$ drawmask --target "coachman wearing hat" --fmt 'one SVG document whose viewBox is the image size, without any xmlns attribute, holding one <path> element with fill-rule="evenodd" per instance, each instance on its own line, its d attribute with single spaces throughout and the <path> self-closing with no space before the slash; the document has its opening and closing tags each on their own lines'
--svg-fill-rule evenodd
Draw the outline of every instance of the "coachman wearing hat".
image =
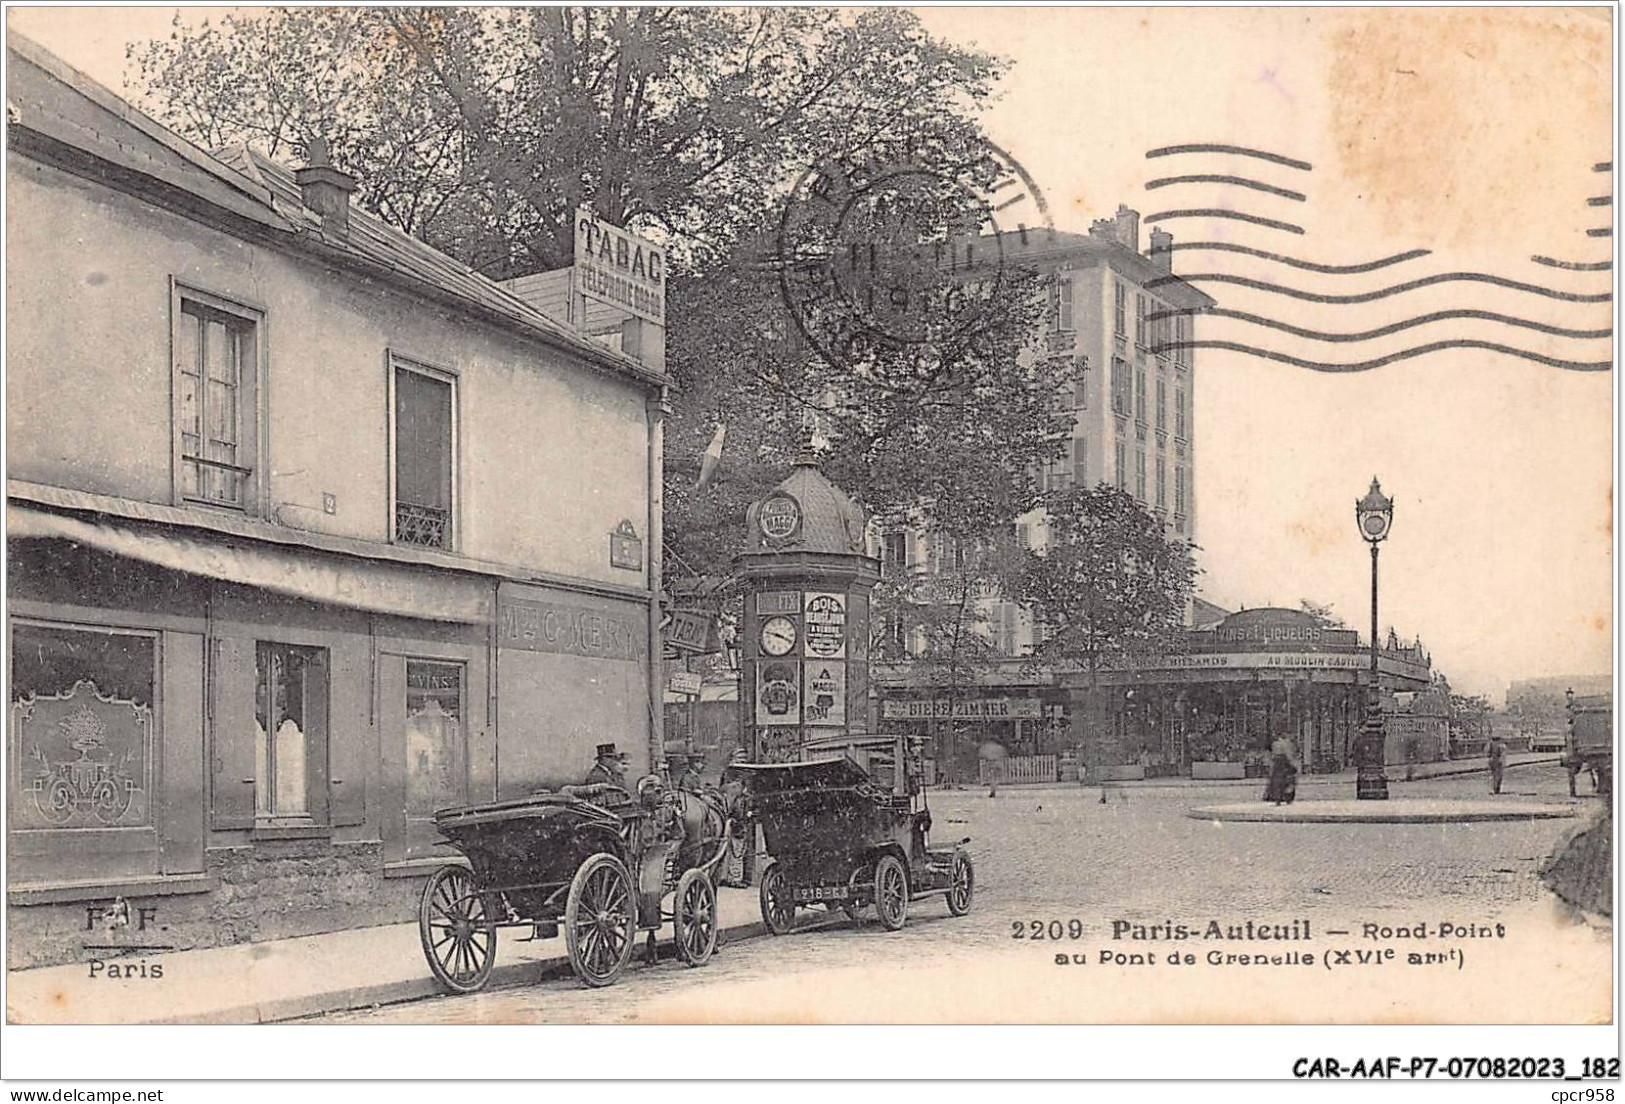
<svg viewBox="0 0 1625 1104">
<path fill-rule="evenodd" d="M 596 751 L 596 762 L 586 776 L 586 784 L 608 784 L 622 787 L 626 787 L 626 766 L 627 754 L 617 751 L 617 745 L 613 743 L 597 744 Z"/>
<path fill-rule="evenodd" d="M 694 753 L 687 756 L 683 761 L 681 772 L 676 783 L 676 788 L 682 792 L 701 793 L 705 788 L 703 777 L 706 760 L 703 754 Z"/>
</svg>

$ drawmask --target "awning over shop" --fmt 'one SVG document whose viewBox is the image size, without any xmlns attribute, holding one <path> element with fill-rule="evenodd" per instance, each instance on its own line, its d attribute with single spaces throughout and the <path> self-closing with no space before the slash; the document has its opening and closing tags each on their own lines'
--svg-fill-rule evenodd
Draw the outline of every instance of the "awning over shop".
<svg viewBox="0 0 1625 1104">
<path fill-rule="evenodd" d="M 489 624 L 495 620 L 495 589 L 489 580 L 433 569 L 377 562 L 299 547 L 258 544 L 218 537 L 198 538 L 165 528 L 92 521 L 22 506 L 14 502 L 6 507 L 9 539 L 62 539 L 115 555 L 177 571 L 258 588 L 307 601 L 378 613 L 465 624 Z"/>
</svg>

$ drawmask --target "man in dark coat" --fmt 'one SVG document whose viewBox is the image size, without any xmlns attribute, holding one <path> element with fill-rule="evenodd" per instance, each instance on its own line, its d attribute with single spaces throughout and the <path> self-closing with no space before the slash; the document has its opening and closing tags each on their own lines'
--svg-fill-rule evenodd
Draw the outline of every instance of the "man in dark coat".
<svg viewBox="0 0 1625 1104">
<path fill-rule="evenodd" d="M 703 774 L 705 759 L 703 755 L 693 754 L 685 759 L 682 771 L 676 783 L 676 788 L 681 791 L 696 793 L 700 792 L 704 789 Z"/>
<path fill-rule="evenodd" d="M 1501 736 L 1497 734 L 1490 739 L 1488 751 L 1488 762 L 1492 787 L 1492 794 L 1500 794 L 1505 770 L 1506 746 Z"/>
<path fill-rule="evenodd" d="M 596 762 L 586 776 L 586 784 L 608 784 L 622 787 L 626 787 L 626 765 L 627 755 L 618 751 L 615 743 L 597 744 L 596 753 Z"/>
</svg>

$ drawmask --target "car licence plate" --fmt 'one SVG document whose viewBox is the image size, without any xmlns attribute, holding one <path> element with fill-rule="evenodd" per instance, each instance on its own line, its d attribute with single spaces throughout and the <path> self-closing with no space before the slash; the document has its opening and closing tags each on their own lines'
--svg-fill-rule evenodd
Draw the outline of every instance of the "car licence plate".
<svg viewBox="0 0 1625 1104">
<path fill-rule="evenodd" d="M 798 887 L 794 892 L 794 899 L 798 902 L 815 902 L 845 900 L 850 899 L 851 891 L 850 886 L 832 886 L 828 887 Z"/>
</svg>

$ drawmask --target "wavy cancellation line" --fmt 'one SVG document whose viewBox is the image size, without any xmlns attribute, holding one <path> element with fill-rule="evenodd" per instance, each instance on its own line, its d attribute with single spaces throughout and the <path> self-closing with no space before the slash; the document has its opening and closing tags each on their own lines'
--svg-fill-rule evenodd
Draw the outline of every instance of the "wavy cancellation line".
<svg viewBox="0 0 1625 1104">
<path fill-rule="evenodd" d="M 1343 265 L 1325 264 L 1229 242 L 1205 242 L 1174 242 L 1169 248 L 1174 251 L 1196 250 L 1230 252 L 1254 256 L 1304 270 L 1328 274 L 1355 274 L 1373 271 L 1398 263 L 1430 255 L 1431 250 L 1415 249 L 1371 262 Z"/>
<path fill-rule="evenodd" d="M 1587 294 L 1568 292 L 1481 273 L 1453 272 L 1434 275 L 1368 292 L 1345 295 L 1330 295 L 1302 290 L 1247 277 L 1218 273 L 1179 274 L 1155 278 L 1144 285 L 1148 289 L 1176 282 L 1209 282 L 1224 283 L 1272 292 L 1300 300 L 1333 304 L 1365 303 L 1421 288 L 1449 282 L 1465 282 L 1484 283 L 1564 301 L 1594 303 L 1612 301 L 1611 293 Z"/>
<path fill-rule="evenodd" d="M 1197 208 L 1172 210 L 1148 214 L 1144 219 L 1148 223 L 1187 218 L 1213 218 L 1235 220 L 1301 235 L 1305 233 L 1303 227 L 1283 221 L 1221 208 Z"/>
<path fill-rule="evenodd" d="M 1302 193 L 1236 175 L 1203 173 L 1161 178 L 1149 181 L 1145 185 L 1146 191 L 1176 185 L 1210 183 L 1227 184 L 1243 187 L 1299 202 L 1304 202 L 1307 197 Z"/>
<path fill-rule="evenodd" d="M 1163 147 L 1147 151 L 1146 155 L 1148 159 L 1187 153 L 1208 153 L 1231 154 L 1249 157 L 1304 171 L 1311 171 L 1313 167 L 1310 163 L 1270 152 L 1235 145 L 1216 143 L 1190 143 Z"/>
<path fill-rule="evenodd" d="M 1607 260 L 1595 262 L 1584 262 L 1564 261 L 1541 255 L 1535 255 L 1530 258 L 1532 262 L 1550 267 L 1574 271 L 1601 272 L 1611 271 L 1613 266 L 1611 260 Z"/>
<path fill-rule="evenodd" d="M 1475 349 L 1501 353 L 1560 369 L 1591 372 L 1611 370 L 1612 361 L 1575 361 L 1558 358 L 1493 342 L 1468 339 L 1456 339 L 1430 343 L 1369 360 L 1341 364 L 1306 359 L 1238 342 L 1211 340 L 1167 343 L 1156 347 L 1155 352 L 1177 348 L 1226 350 L 1243 353 L 1315 371 L 1330 373 L 1349 373 L 1367 371 L 1408 359 L 1447 349 Z"/>
<path fill-rule="evenodd" d="M 1555 326 L 1529 319 L 1474 309 L 1460 309 L 1435 312 L 1361 332 L 1339 333 L 1307 329 L 1254 314 L 1214 306 L 1205 310 L 1176 310 L 1152 312 L 1146 316 L 1148 323 L 1170 317 L 1198 315 L 1204 318 L 1215 317 L 1227 318 L 1265 327 L 1309 340 L 1337 343 L 1360 342 L 1386 336 L 1419 326 L 1444 321 L 1468 319 L 1491 322 L 1535 331 L 1554 336 L 1579 339 L 1594 339 L 1612 337 L 1612 329 L 1580 330 Z"/>
</svg>

